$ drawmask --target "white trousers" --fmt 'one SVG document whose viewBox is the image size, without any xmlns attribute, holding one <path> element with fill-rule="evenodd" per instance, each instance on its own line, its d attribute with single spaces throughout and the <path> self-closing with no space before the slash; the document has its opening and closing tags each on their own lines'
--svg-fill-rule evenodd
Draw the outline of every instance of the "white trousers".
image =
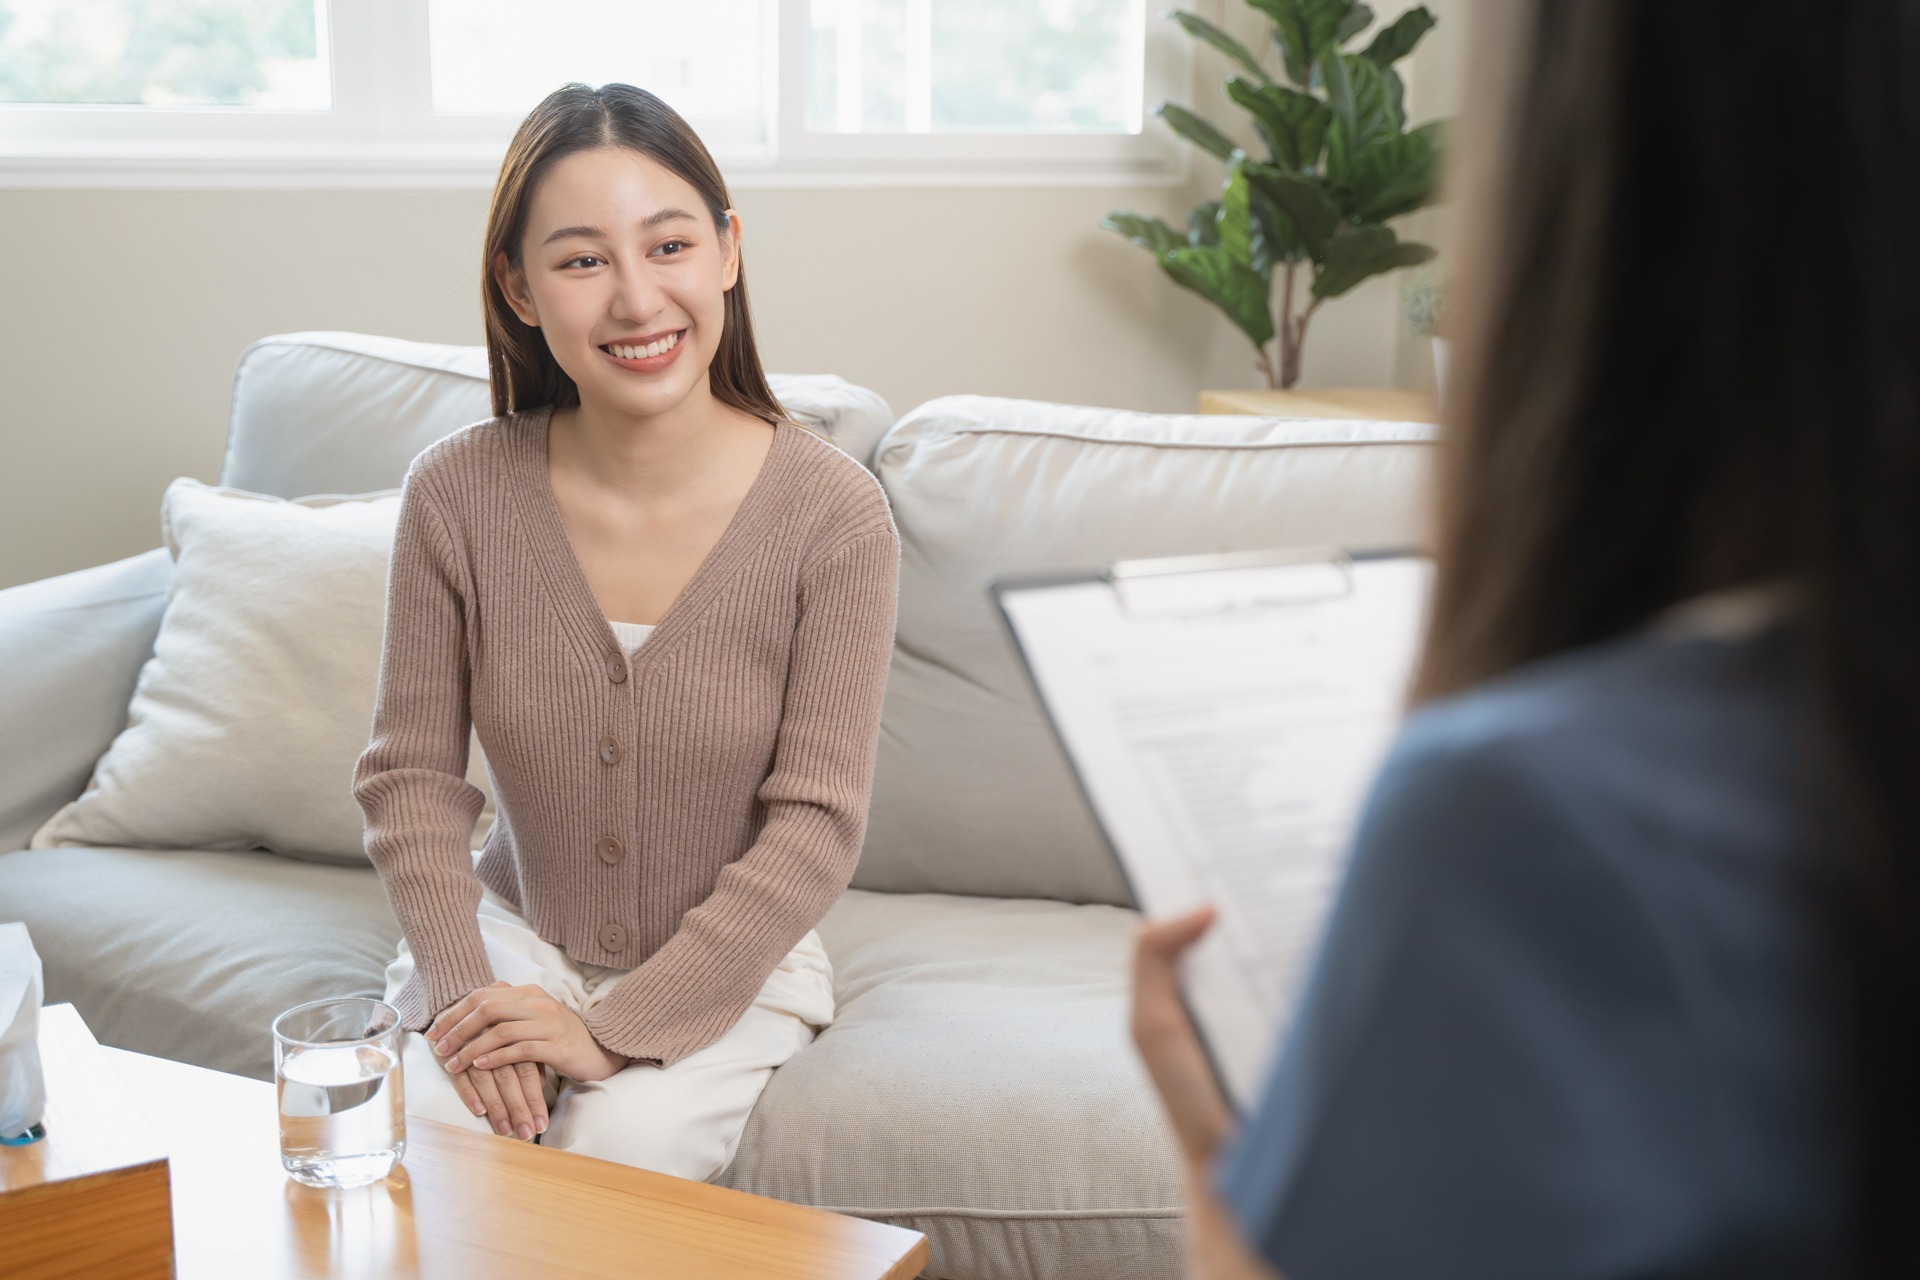
<svg viewBox="0 0 1920 1280">
<path fill-rule="evenodd" d="M 664 1068 L 635 1063 L 602 1082 L 576 1082 L 543 1067 L 550 1125 L 537 1140 L 546 1145 L 690 1179 L 708 1181 L 720 1174 L 733 1158 L 749 1114 L 773 1071 L 806 1045 L 835 1016 L 831 966 L 816 932 L 810 931 L 772 973 L 753 1004 L 719 1041 Z M 577 962 L 539 936 L 522 916 L 488 889 L 477 912 L 486 952 L 496 978 L 514 985 L 538 985 L 576 1012 L 585 1013 L 606 998 L 627 970 Z M 488 1120 L 471 1114 L 423 1034 L 408 1032 L 403 1049 L 405 1109 L 410 1114 L 492 1134 Z M 415 966 L 406 941 L 386 970 L 386 995 L 392 999 Z"/>
</svg>

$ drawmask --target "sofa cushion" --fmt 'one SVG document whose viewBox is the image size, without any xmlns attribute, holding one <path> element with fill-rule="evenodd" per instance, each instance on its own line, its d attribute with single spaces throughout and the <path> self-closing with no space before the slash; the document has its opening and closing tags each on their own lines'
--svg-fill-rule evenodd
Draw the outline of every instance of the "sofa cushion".
<svg viewBox="0 0 1920 1280">
<path fill-rule="evenodd" d="M 897 641 L 888 682 L 870 820 L 855 886 L 879 891 L 960 893 L 1124 904 L 1131 900 L 987 592 L 989 580 L 1003 575 L 1103 568 L 1115 559 L 1295 546 L 1404 547 L 1424 542 L 1432 425 L 1332 420 L 1291 421 L 1231 415 L 1161 415 L 967 396 L 931 400 L 894 425 L 876 452 L 875 469 L 887 490 L 903 545 Z"/>
<path fill-rule="evenodd" d="M 44 963 L 48 1003 L 71 1001 L 101 1043 L 256 1078 L 271 1078 L 271 1020 L 292 1005 L 329 996 L 381 995 L 383 966 L 394 957 L 400 933 L 373 869 L 321 865 L 244 853 L 73 847 L 0 854 L 0 920 L 26 922 Z"/>
<path fill-rule="evenodd" d="M 30 848 L 74 845 L 237 850 L 259 847 L 298 858 L 365 865 L 362 811 L 351 795 L 351 769 L 367 743 L 379 668 L 387 570 L 399 502 L 397 491 L 288 500 L 213 486 L 183 476 L 169 485 L 162 503 L 161 531 L 175 562 L 160 632 L 131 699 L 126 726 L 101 756 L 82 794 L 55 813 L 32 837 Z M 472 838 L 478 843 L 492 822 L 491 786 L 476 738 L 470 731 L 468 779 L 488 797 Z"/>
<path fill-rule="evenodd" d="M 412 458 L 427 445 L 459 427 L 491 417 L 485 347 L 424 343 L 350 332 L 306 332 L 271 336 L 254 342 L 243 352 L 236 370 L 222 484 L 284 497 L 318 493 L 355 493 L 399 486 Z M 772 391 L 792 415 L 866 464 L 876 441 L 892 421 L 892 411 L 878 394 L 833 375 L 768 375 Z"/>
<path fill-rule="evenodd" d="M 723 1181 L 744 1190 L 898 1223 L 929 1234 L 932 1276 L 987 1280 L 1145 1280 L 1179 1273 L 1183 1181 L 1175 1149 L 1127 1035 L 1128 951 L 1137 916 L 1117 908 L 931 895 L 887 895 L 851 891 L 818 927 L 834 965 L 838 1008 L 834 1024 L 773 1075 Z"/>
<path fill-rule="evenodd" d="M 0 851 L 22 847 L 53 813 L 81 792 L 96 763 L 127 722 L 127 710 L 139 673 L 150 654 L 163 613 L 173 560 L 163 547 L 137 556 L 0 591 L 0 725 Z"/>
</svg>

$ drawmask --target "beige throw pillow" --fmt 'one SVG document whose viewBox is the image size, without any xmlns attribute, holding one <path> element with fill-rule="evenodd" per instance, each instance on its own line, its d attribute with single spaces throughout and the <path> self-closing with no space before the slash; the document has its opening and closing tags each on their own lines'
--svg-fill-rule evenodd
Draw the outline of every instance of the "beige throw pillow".
<svg viewBox="0 0 1920 1280">
<path fill-rule="evenodd" d="M 169 485 L 162 503 L 162 536 L 175 561 L 156 648 L 139 675 L 126 726 L 98 762 L 83 794 L 53 815 L 31 838 L 30 848 L 76 845 L 269 851 L 305 860 L 365 865 L 362 813 L 351 792 L 352 767 L 369 741 L 384 624 L 385 582 L 401 491 L 286 500 L 181 478 Z M 477 738 L 471 741 L 469 779 L 489 795 L 474 836 L 477 847 L 495 812 Z"/>
</svg>

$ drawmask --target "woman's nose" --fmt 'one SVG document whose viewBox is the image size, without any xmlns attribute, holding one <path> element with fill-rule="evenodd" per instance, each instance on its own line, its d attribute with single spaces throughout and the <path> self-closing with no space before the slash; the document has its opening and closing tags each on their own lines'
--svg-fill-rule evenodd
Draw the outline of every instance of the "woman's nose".
<svg viewBox="0 0 1920 1280">
<path fill-rule="evenodd" d="M 643 263 L 636 265 L 622 265 L 616 274 L 616 287 L 612 305 L 614 315 L 621 320 L 642 320 L 658 312 L 664 300 L 664 294 L 648 266 Z"/>
</svg>

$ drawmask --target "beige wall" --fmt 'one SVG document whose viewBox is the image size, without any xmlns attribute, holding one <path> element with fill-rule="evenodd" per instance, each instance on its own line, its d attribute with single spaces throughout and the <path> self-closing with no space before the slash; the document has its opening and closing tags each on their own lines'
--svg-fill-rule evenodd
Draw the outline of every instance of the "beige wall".
<svg viewBox="0 0 1920 1280">
<path fill-rule="evenodd" d="M 0 273 L 8 306 L 0 310 L 0 588 L 129 555 L 158 545 L 158 498 L 174 475 L 218 479 L 233 363 L 247 343 L 265 334 L 305 329 L 357 330 L 438 342 L 479 343 L 477 261 L 485 192 L 0 191 Z M 749 277 L 765 361 L 780 372 L 833 372 L 880 391 L 900 414 L 936 394 L 979 393 L 1168 411 L 1191 410 L 1201 387 L 1260 386 L 1246 341 L 1203 301 L 1170 285 L 1142 252 L 1097 225 L 1115 207 L 1160 213 L 1176 221 L 1219 180 L 1219 164 L 1200 156 L 1190 189 L 744 190 L 735 196 L 747 226 Z M 1396 284 L 1378 279 L 1317 313 L 1308 346 L 1305 385 L 1414 386 L 1427 377 L 1425 348 L 1402 335 Z M 1418 67 L 1412 87 L 1415 118 L 1431 116 L 1447 78 Z M 1219 107 L 1204 75 L 1199 104 L 1224 122 L 1240 113 Z"/>
</svg>

